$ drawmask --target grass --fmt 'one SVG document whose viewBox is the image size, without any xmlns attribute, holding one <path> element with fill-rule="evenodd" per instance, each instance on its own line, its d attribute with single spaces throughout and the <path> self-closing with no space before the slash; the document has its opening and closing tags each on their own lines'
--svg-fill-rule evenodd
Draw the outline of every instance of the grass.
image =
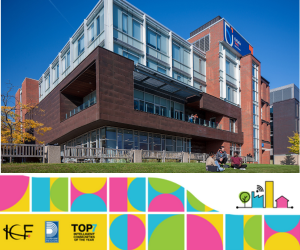
<svg viewBox="0 0 300 250">
<path fill-rule="evenodd" d="M 151 162 L 145 163 L 76 163 L 54 164 L 30 163 L 10 163 L 2 164 L 1 169 L 1 173 L 211 173 L 206 171 L 205 164 L 203 163 L 187 163 L 169 162 L 165 163 Z M 248 164 L 246 171 L 232 169 L 227 168 L 224 173 L 299 173 L 299 166 L 295 165 L 275 165 L 253 164 Z"/>
</svg>

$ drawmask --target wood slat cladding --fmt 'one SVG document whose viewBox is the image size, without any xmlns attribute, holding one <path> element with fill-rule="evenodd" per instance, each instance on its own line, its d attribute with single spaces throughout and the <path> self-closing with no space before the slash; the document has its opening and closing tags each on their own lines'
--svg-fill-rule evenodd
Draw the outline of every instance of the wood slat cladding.
<svg viewBox="0 0 300 250">
<path fill-rule="evenodd" d="M 45 116 L 38 118 L 40 122 L 53 128 L 50 132 L 39 138 L 47 143 L 63 143 L 73 138 L 91 130 L 103 126 L 112 126 L 166 134 L 189 137 L 196 140 L 211 139 L 240 143 L 243 142 L 243 133 L 233 133 L 202 126 L 148 113 L 134 110 L 134 81 L 133 76 L 134 66 L 134 62 L 124 57 L 99 47 L 97 47 L 93 52 L 40 103 L 40 107 L 45 110 Z M 64 121 L 60 122 L 61 97 L 60 92 L 89 66 L 95 61 L 96 71 L 96 93 L 97 103 Z"/>
</svg>

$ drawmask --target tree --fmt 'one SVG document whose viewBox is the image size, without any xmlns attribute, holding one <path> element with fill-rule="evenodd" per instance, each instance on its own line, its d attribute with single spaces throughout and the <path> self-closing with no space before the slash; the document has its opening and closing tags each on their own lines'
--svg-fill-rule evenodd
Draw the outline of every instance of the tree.
<svg viewBox="0 0 300 250">
<path fill-rule="evenodd" d="M 291 150 L 289 151 L 296 154 L 299 154 L 299 140 L 300 142 L 299 138 L 300 136 L 298 132 L 294 132 L 294 135 L 292 137 L 288 137 L 289 141 L 289 143 L 293 144 L 289 147 L 287 148 Z"/>
<path fill-rule="evenodd" d="M 250 199 L 251 198 L 250 193 L 244 191 L 240 193 L 239 196 L 240 199 L 242 203 L 244 203 L 245 208 L 246 206 L 246 204 Z"/>
<path fill-rule="evenodd" d="M 32 104 L 25 105 L 17 101 L 11 93 L 15 87 L 10 83 L 7 83 L 8 89 L 6 93 L 1 95 L 2 106 L 1 107 L 1 143 L 10 143 L 19 144 L 34 141 L 39 144 L 42 144 L 43 142 L 38 140 L 34 134 L 39 135 L 44 135 L 44 133 L 52 129 L 51 127 L 45 127 L 43 123 L 40 123 L 32 119 L 28 119 L 22 120 L 22 117 L 15 112 L 21 110 L 33 113 L 41 113 L 42 116 L 45 110 L 39 109 L 38 105 Z"/>
<path fill-rule="evenodd" d="M 280 161 L 280 164 L 283 165 L 295 165 L 296 162 L 294 157 L 291 155 L 286 155 L 284 159 L 285 160 Z"/>
</svg>

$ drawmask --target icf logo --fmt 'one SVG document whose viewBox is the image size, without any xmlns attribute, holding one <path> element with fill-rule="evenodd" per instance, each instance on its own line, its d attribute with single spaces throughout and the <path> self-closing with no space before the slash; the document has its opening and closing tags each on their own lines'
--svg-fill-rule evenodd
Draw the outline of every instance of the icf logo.
<svg viewBox="0 0 300 250">
<path fill-rule="evenodd" d="M 233 38 L 233 28 L 225 22 L 224 21 L 225 25 L 225 39 L 227 43 L 231 46 L 233 46 L 234 39 Z"/>
<path fill-rule="evenodd" d="M 32 233 L 32 231 L 27 228 L 32 227 L 34 226 L 32 225 L 27 224 L 23 226 L 24 233 L 23 234 L 17 233 L 16 232 L 14 228 L 21 226 L 18 224 L 16 224 L 10 227 L 7 224 L 6 227 L 3 229 L 6 233 L 6 240 L 10 239 L 9 238 L 9 237 L 14 240 L 19 240 L 23 238 L 25 241 L 28 238 L 30 238 L 30 234 L 27 233 Z"/>
<path fill-rule="evenodd" d="M 59 225 L 58 221 L 46 221 L 45 224 L 45 242 L 48 243 L 58 243 L 59 241 Z"/>
</svg>

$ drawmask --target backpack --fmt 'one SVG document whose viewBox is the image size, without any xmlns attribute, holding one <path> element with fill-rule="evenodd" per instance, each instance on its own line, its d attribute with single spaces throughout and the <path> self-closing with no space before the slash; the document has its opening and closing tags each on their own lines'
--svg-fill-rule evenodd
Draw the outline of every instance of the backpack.
<svg viewBox="0 0 300 250">
<path fill-rule="evenodd" d="M 218 172 L 218 167 L 217 166 L 209 165 L 207 167 L 207 171 L 214 172 Z"/>
</svg>

